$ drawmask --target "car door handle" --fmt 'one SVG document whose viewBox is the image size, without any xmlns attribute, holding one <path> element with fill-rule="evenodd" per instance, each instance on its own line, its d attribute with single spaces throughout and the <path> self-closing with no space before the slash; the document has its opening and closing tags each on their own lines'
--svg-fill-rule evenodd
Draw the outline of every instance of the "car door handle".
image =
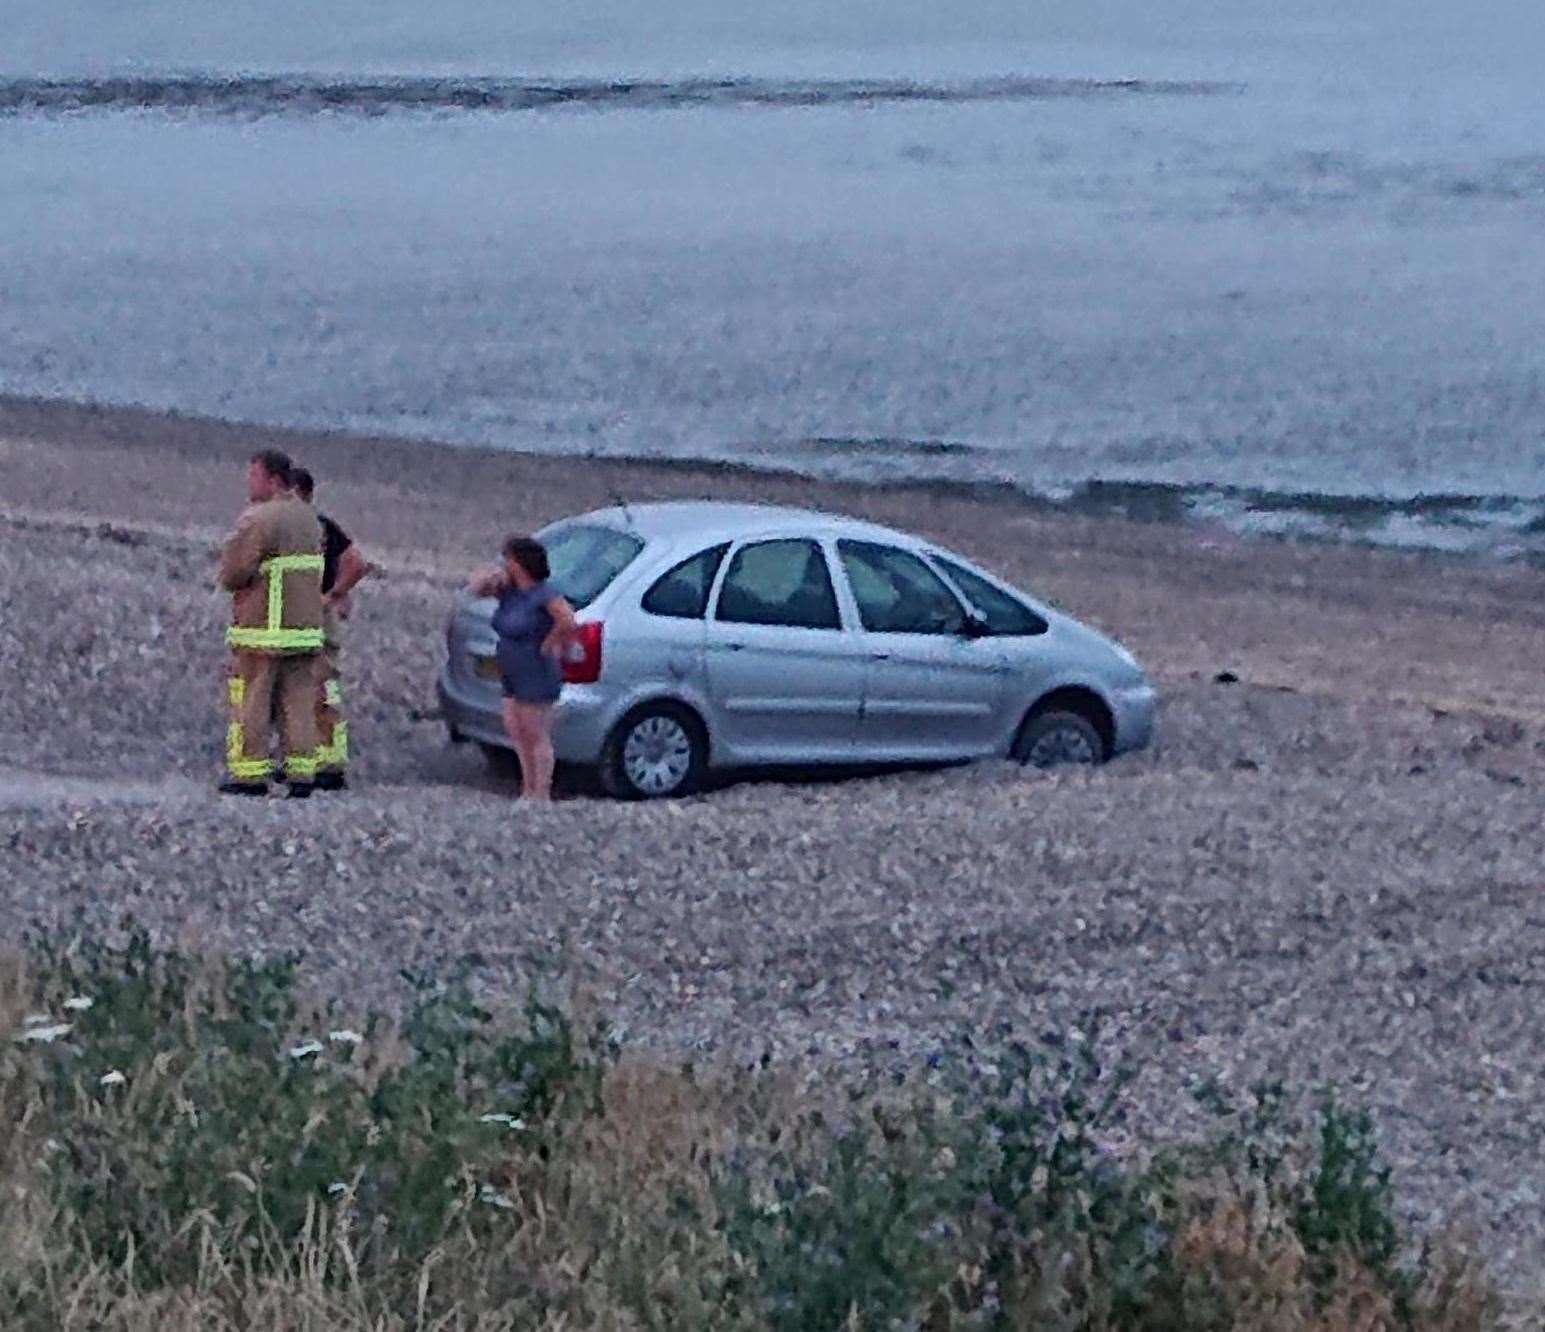
<svg viewBox="0 0 1545 1332">
<path fill-rule="evenodd" d="M 891 654 L 888 652 L 876 651 L 870 653 L 870 659 L 876 661 L 887 661 L 891 659 Z"/>
</svg>

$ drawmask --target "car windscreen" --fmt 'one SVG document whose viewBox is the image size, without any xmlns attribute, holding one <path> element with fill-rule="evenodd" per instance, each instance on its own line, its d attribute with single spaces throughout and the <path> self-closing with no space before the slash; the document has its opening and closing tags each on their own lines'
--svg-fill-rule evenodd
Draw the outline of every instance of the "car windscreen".
<svg viewBox="0 0 1545 1332">
<path fill-rule="evenodd" d="M 645 542 L 637 536 L 607 527 L 576 524 L 555 529 L 541 538 L 548 554 L 551 571 L 550 583 L 577 610 L 593 602 L 643 548 Z"/>
<path fill-rule="evenodd" d="M 1045 619 L 1016 598 L 960 564 L 936 553 L 931 553 L 933 561 L 967 598 L 983 618 L 982 622 L 988 634 L 996 636 L 1032 636 L 1047 632 L 1049 626 Z"/>
</svg>

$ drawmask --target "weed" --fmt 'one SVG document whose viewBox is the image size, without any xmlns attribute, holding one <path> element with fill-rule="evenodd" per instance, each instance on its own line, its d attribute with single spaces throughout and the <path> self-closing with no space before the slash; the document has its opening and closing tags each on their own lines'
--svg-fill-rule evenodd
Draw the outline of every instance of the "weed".
<svg viewBox="0 0 1545 1332">
<path fill-rule="evenodd" d="M 1497 1300 L 1475 1256 L 1404 1230 L 1368 1116 L 1325 1091 L 1313 1122 L 1299 1122 L 1285 1087 L 1263 1082 L 1242 1102 L 1204 1090 L 1220 1128 L 1209 1141 L 1138 1157 L 1112 1154 L 1104 1144 L 1121 1131 L 1130 1070 L 1103 1068 L 1081 1033 L 1026 1044 L 1007 1032 L 968 1034 L 905 1076 L 804 1084 L 781 1066 L 699 1071 L 629 1058 L 534 986 L 512 1004 L 480 997 L 463 974 L 406 976 L 413 1000 L 402 1019 L 360 1018 L 306 997 L 299 958 L 207 960 L 162 947 L 130 924 L 117 945 L 82 936 L 37 938 L 0 967 L 0 1320 L 6 1328 L 183 1332 L 287 1325 L 312 1329 L 643 1329 L 649 1332 L 971 1332 L 1022 1328 L 1138 1332 L 1375 1328 L 1454 1332 L 1498 1326 Z"/>
</svg>

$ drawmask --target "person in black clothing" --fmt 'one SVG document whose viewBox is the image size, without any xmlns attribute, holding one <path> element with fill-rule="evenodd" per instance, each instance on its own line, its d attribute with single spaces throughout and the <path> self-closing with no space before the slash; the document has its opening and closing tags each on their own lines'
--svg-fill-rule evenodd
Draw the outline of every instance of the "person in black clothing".
<svg viewBox="0 0 1545 1332">
<path fill-rule="evenodd" d="M 317 516 L 323 532 L 323 573 L 322 577 L 324 648 L 318 659 L 316 716 L 321 741 L 317 754 L 316 790 L 341 790 L 347 788 L 348 730 L 343 714 L 339 666 L 342 624 L 350 614 L 352 589 L 372 570 L 346 532 L 331 518 L 319 512 Z M 292 473 L 294 491 L 308 504 L 313 502 L 316 481 L 307 469 L 296 467 Z"/>
</svg>

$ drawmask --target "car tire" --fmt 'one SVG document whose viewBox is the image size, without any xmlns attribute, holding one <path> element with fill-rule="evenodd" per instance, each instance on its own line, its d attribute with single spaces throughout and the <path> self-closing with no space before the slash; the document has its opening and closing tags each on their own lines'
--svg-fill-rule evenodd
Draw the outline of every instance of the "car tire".
<svg viewBox="0 0 1545 1332">
<path fill-rule="evenodd" d="M 1012 757 L 1023 765 L 1045 768 L 1066 764 L 1091 765 L 1102 762 L 1106 757 L 1104 741 L 1095 726 L 1084 715 L 1061 708 L 1052 708 L 1027 718 L 1013 746 Z"/>
<path fill-rule="evenodd" d="M 615 727 L 603 750 L 599 770 L 602 789 L 616 798 L 637 800 L 689 795 L 700 787 L 707 765 L 707 737 L 701 722 L 691 710 L 681 705 L 663 702 L 642 705 L 629 714 Z"/>
<path fill-rule="evenodd" d="M 478 741 L 479 746 L 490 774 L 499 778 L 518 781 L 521 777 L 521 769 L 518 757 L 512 749 L 488 741 Z"/>
</svg>

